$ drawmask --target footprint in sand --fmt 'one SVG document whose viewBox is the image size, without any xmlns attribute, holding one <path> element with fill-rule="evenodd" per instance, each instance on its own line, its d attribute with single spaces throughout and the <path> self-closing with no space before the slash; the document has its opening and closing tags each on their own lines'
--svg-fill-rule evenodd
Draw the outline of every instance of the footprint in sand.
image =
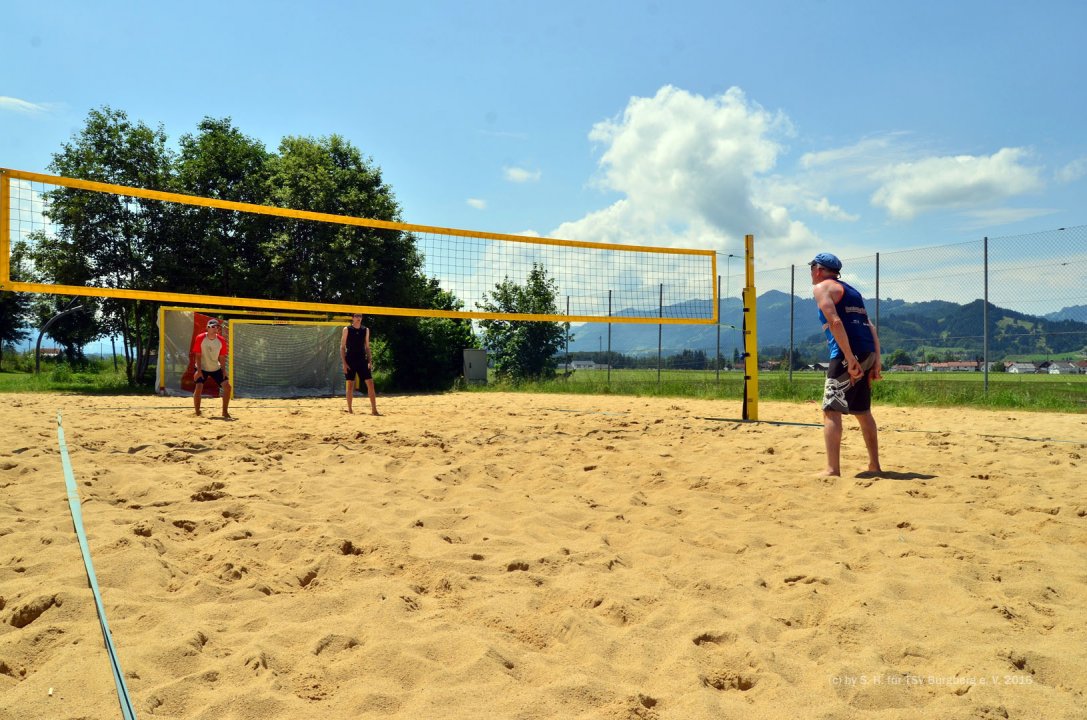
<svg viewBox="0 0 1087 720">
<path fill-rule="evenodd" d="M 736 691 L 745 692 L 754 688 L 758 680 L 746 674 L 739 673 L 729 669 L 722 669 L 704 675 L 700 678 L 703 685 L 720 691 Z"/>
<path fill-rule="evenodd" d="M 62 605 L 62 601 L 57 595 L 41 597 L 29 602 L 15 610 L 10 620 L 10 624 L 16 628 L 24 628 L 35 621 L 51 608 L 55 606 L 58 607 Z"/>
</svg>

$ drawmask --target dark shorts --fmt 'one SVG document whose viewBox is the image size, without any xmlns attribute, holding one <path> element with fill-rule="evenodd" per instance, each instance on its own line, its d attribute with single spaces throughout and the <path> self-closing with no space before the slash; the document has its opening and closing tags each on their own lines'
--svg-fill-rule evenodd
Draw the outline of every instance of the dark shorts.
<svg viewBox="0 0 1087 720">
<path fill-rule="evenodd" d="M 224 370 L 220 369 L 213 371 L 205 371 L 201 370 L 202 376 L 198 379 L 194 378 L 194 382 L 197 384 L 202 384 L 209 378 L 214 379 L 218 385 L 222 386 L 227 380 L 227 378 Z"/>
<path fill-rule="evenodd" d="M 372 375 L 368 363 L 362 361 L 354 366 L 349 360 L 348 365 L 348 371 L 344 373 L 345 380 L 351 382 L 356 380 L 356 375 L 358 378 L 358 382 L 364 382 L 372 379 Z"/>
<path fill-rule="evenodd" d="M 869 373 L 877 359 L 876 353 L 864 353 L 856 355 L 863 371 L 862 377 L 855 381 L 849 376 L 847 364 L 842 356 L 838 356 L 831 359 L 826 378 L 822 406 L 823 410 L 844 413 L 863 413 L 871 410 L 871 393 Z"/>
</svg>

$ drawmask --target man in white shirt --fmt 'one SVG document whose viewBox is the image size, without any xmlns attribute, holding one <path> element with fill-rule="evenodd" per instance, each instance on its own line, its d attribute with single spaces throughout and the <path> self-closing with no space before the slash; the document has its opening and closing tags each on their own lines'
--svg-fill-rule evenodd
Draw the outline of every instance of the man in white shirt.
<svg viewBox="0 0 1087 720">
<path fill-rule="evenodd" d="M 201 415 L 201 401 L 204 383 L 209 376 L 219 384 L 222 401 L 222 418 L 231 419 L 228 408 L 231 392 L 231 387 L 226 374 L 224 362 L 228 352 L 227 344 L 221 336 L 220 322 L 215 318 L 208 320 L 205 332 L 197 335 L 190 352 L 190 359 L 194 365 L 194 376 L 195 388 L 193 397 L 196 416 Z"/>
</svg>

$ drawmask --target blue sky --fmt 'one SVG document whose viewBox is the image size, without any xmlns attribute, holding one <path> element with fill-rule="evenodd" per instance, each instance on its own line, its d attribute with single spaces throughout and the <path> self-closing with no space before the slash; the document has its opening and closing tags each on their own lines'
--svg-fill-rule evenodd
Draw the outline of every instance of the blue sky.
<svg viewBox="0 0 1087 720">
<path fill-rule="evenodd" d="M 232 118 L 238 128 L 274 149 L 285 135 L 343 135 L 380 166 L 402 205 L 404 220 L 413 223 L 579 239 L 699 247 L 741 254 L 743 234 L 756 234 L 760 266 L 776 267 L 805 262 L 817 250 L 830 249 L 845 257 L 1087 224 L 1087 95 L 1081 89 L 1087 69 L 1087 3 L 1042 1 L 796 2 L 475 2 L 215 2 L 161 3 L 57 0 L 49 3 L 7 3 L 0 35 L 6 63 L 0 86 L 0 166 L 46 172 L 53 153 L 82 126 L 89 111 L 107 104 L 166 132 L 174 142 L 206 116 Z"/>
</svg>

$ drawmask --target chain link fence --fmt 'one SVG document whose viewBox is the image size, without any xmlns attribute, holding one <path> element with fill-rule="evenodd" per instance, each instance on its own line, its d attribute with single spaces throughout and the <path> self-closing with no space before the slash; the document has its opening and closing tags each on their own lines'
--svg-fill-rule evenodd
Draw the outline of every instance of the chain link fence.
<svg viewBox="0 0 1087 720">
<path fill-rule="evenodd" d="M 950 386 L 952 373 L 961 381 L 967 372 L 988 391 L 991 378 L 1004 383 L 1030 375 L 1033 388 L 1045 374 L 1058 384 L 1077 376 L 1087 379 L 1087 225 L 1042 232 L 855 257 L 843 258 L 842 278 L 863 293 L 869 313 L 879 330 L 886 373 L 911 373 L 918 383 Z M 718 255 L 720 308 L 718 326 L 655 326 L 596 323 L 574 329 L 577 341 L 563 370 L 596 387 L 641 385 L 647 391 L 678 383 L 703 388 L 702 394 L 729 396 L 742 381 L 744 260 L 737 255 Z M 755 274 L 761 389 L 772 397 L 775 383 L 811 382 L 817 393 L 820 364 L 826 362 L 827 348 L 812 294 L 807 264 L 758 270 Z M 1086 382 L 1071 387 L 1071 394 L 1081 392 L 1087 404 Z"/>
</svg>

